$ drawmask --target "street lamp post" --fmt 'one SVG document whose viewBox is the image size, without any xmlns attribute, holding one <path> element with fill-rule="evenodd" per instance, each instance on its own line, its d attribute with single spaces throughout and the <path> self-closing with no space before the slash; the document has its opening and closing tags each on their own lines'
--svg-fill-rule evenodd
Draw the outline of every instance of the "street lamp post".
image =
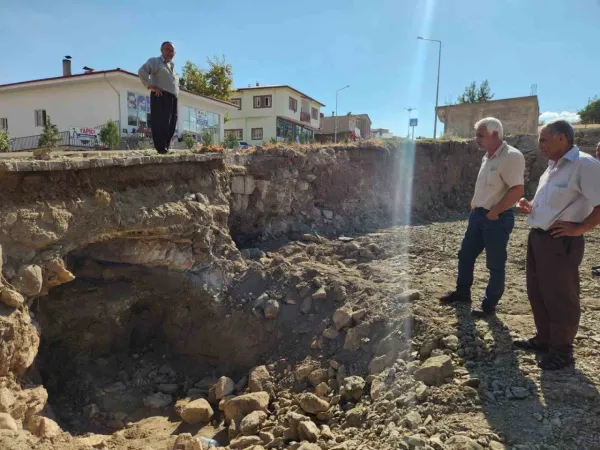
<svg viewBox="0 0 600 450">
<path fill-rule="evenodd" d="M 409 114 L 409 118 L 407 130 L 407 140 L 410 136 L 410 126 L 411 114 L 412 110 L 416 110 L 416 108 L 409 107 L 404 109 L 407 110 Z M 414 131 L 413 129 L 413 133 L 414 135 Z"/>
<path fill-rule="evenodd" d="M 427 41 L 436 42 L 439 44 L 438 65 L 437 83 L 436 96 L 436 104 L 434 114 L 434 139 L 436 138 L 437 126 L 437 111 L 439 95 L 440 72 L 441 58 L 441 54 L 442 40 L 429 39 L 418 36 L 417 39 Z"/>
<path fill-rule="evenodd" d="M 338 94 L 340 91 L 350 87 L 349 85 L 345 86 L 346 87 L 341 88 L 336 91 L 336 107 L 335 118 L 335 122 L 334 127 L 335 125 L 334 136 L 334 143 L 337 143 L 337 139 L 338 119 Z"/>
</svg>

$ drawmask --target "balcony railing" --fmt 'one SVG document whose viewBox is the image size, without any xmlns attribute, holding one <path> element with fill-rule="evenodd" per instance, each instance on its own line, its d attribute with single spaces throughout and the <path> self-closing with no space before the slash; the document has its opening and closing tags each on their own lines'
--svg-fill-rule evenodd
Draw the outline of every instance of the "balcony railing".
<svg viewBox="0 0 600 450">
<path fill-rule="evenodd" d="M 300 115 L 300 120 L 303 122 L 311 123 L 311 118 L 309 113 L 305 112 L 301 112 Z"/>
</svg>

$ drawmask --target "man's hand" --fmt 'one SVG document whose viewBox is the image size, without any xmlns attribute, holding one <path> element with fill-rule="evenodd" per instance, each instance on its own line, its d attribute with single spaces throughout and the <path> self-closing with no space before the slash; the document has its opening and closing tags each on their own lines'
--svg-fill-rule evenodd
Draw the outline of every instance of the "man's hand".
<svg viewBox="0 0 600 450">
<path fill-rule="evenodd" d="M 517 204 L 516 207 L 518 211 L 522 213 L 527 215 L 531 213 L 532 207 L 532 203 L 526 199 L 525 198 L 521 198 Z"/>
<path fill-rule="evenodd" d="M 488 220 L 495 221 L 499 219 L 499 214 L 497 213 L 492 209 L 486 215 L 486 217 Z"/>
<path fill-rule="evenodd" d="M 149 86 L 149 90 L 153 93 L 158 97 L 162 96 L 162 90 L 159 89 L 155 87 L 151 86 L 150 88 Z"/>
<path fill-rule="evenodd" d="M 556 238 L 566 236 L 581 236 L 585 232 L 580 224 L 572 223 L 573 222 L 556 221 L 549 229 L 551 235 Z"/>
</svg>

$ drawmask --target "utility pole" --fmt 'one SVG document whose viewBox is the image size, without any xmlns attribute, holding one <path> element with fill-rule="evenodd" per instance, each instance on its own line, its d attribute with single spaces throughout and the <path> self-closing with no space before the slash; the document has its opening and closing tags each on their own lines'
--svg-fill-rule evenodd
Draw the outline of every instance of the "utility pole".
<svg viewBox="0 0 600 450">
<path fill-rule="evenodd" d="M 349 85 L 345 86 L 346 87 L 341 88 L 336 91 L 336 108 L 335 117 L 334 128 L 335 126 L 334 135 L 334 143 L 337 143 L 337 139 L 338 119 L 338 94 L 340 91 L 350 87 Z"/>
<path fill-rule="evenodd" d="M 411 113 L 412 111 L 418 109 L 416 108 L 408 107 L 410 108 L 403 108 L 408 111 L 409 117 L 407 131 L 407 139 L 410 138 L 410 125 Z M 414 128 L 413 130 L 413 135 L 414 133 Z"/>
<path fill-rule="evenodd" d="M 439 45 L 438 63 L 437 78 L 436 100 L 436 104 L 434 114 L 434 139 L 436 138 L 437 126 L 437 112 L 439 93 L 440 76 L 441 56 L 442 40 L 437 40 L 424 38 L 419 36 L 417 39 L 426 41 L 437 42 Z"/>
</svg>

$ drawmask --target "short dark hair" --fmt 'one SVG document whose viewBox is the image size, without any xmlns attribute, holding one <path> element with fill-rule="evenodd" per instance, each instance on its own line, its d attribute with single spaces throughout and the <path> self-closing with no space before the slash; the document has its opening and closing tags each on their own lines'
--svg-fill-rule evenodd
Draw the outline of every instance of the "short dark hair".
<svg viewBox="0 0 600 450">
<path fill-rule="evenodd" d="M 171 41 L 166 41 L 162 43 L 160 49 L 162 50 L 165 45 L 169 44 L 173 45 Z"/>
<path fill-rule="evenodd" d="M 543 127 L 548 130 L 552 135 L 557 135 L 562 134 L 566 136 L 568 144 L 573 147 L 574 143 L 574 130 L 572 126 L 569 122 L 565 120 L 560 119 L 549 122 Z"/>
</svg>

